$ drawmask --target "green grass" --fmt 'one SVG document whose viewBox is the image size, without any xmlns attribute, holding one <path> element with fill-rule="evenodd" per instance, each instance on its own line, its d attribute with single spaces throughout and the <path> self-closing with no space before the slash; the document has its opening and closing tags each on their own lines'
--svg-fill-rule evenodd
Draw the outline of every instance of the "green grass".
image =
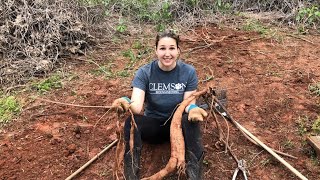
<svg viewBox="0 0 320 180">
<path fill-rule="evenodd" d="M 52 75 L 52 76 L 46 79 L 39 82 L 33 84 L 32 87 L 34 89 L 40 93 L 42 94 L 49 91 L 53 89 L 57 89 L 62 88 L 62 84 L 61 77 L 58 75 Z"/>
<path fill-rule="evenodd" d="M 270 30 L 261 23 L 260 21 L 256 20 L 249 20 L 243 25 L 242 29 L 246 31 L 252 31 L 257 32 L 262 35 L 266 35 L 268 34 Z"/>
<path fill-rule="evenodd" d="M 299 116 L 298 120 L 297 121 L 298 127 L 298 131 L 301 136 L 308 135 L 320 135 L 320 116 L 317 116 L 316 120 L 315 118 L 314 120 L 307 116 Z"/>
<path fill-rule="evenodd" d="M 121 70 L 123 71 L 119 71 L 117 72 L 117 76 L 122 77 L 129 77 L 131 75 L 129 71 L 127 70 Z"/>
<path fill-rule="evenodd" d="M 298 13 L 297 13 L 295 18 L 298 25 L 298 32 L 302 34 L 306 34 L 308 32 L 308 28 L 315 28 L 319 27 L 320 21 L 320 9 L 316 6 L 314 5 L 310 7 L 304 7 L 298 10 Z"/>
<path fill-rule="evenodd" d="M 314 166 L 319 166 L 320 165 L 320 161 L 318 159 L 316 152 L 314 152 L 312 156 L 311 154 L 311 161 Z"/>
<path fill-rule="evenodd" d="M 299 116 L 297 121 L 298 127 L 298 131 L 301 136 L 306 135 L 307 133 L 310 129 L 310 120 L 308 116 Z"/>
<path fill-rule="evenodd" d="M 313 84 L 309 84 L 308 87 L 308 91 L 309 89 L 310 93 L 316 96 L 320 96 L 320 82 L 316 83 L 318 82 L 314 82 Z"/>
<path fill-rule="evenodd" d="M 114 64 L 112 63 L 107 64 L 109 65 L 100 66 L 96 69 L 91 70 L 90 73 L 96 76 L 100 76 L 102 75 L 107 79 L 116 77 L 116 75 L 112 70 L 112 69 L 114 66 Z"/>
<path fill-rule="evenodd" d="M 122 33 L 126 32 L 127 30 L 127 26 L 125 20 L 121 18 L 119 21 L 118 25 L 116 27 L 116 31 Z"/>
<path fill-rule="evenodd" d="M 135 49 L 142 49 L 143 47 L 143 45 L 141 41 L 137 40 L 135 40 L 132 45 L 132 48 Z"/>
<path fill-rule="evenodd" d="M 316 135 L 320 135 L 320 116 L 318 116 L 316 120 L 314 122 L 312 126 L 313 133 Z"/>
<path fill-rule="evenodd" d="M 262 166 L 266 166 L 271 163 L 271 159 L 267 158 L 262 160 L 261 159 L 260 163 Z"/>
<path fill-rule="evenodd" d="M 295 148 L 294 147 L 294 143 L 290 140 L 286 140 L 281 143 L 284 149 L 287 150 Z"/>
<path fill-rule="evenodd" d="M 5 124 L 10 122 L 14 115 L 18 114 L 20 112 L 21 108 L 19 103 L 14 96 L 5 96 L 0 98 L 0 127 Z"/>
</svg>

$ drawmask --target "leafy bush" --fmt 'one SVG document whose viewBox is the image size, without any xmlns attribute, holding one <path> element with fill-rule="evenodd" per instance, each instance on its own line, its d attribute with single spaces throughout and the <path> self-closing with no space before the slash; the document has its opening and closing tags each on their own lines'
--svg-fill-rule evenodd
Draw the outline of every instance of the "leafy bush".
<svg viewBox="0 0 320 180">
<path fill-rule="evenodd" d="M 319 115 L 315 121 L 312 126 L 312 130 L 318 135 L 320 134 L 320 117 Z"/>
<path fill-rule="evenodd" d="M 6 96 L 8 97 L 4 97 L 0 98 L 0 126 L 4 124 L 9 122 L 15 114 L 19 113 L 21 108 L 20 107 L 19 103 L 15 98 L 14 96 Z"/>
<path fill-rule="evenodd" d="M 202 1 L 198 0 L 168 1 L 164 0 L 158 1 L 160 0 L 83 0 L 82 2 L 89 4 L 104 4 L 106 11 L 105 13 L 107 16 L 116 13 L 121 16 L 128 18 L 132 21 L 137 22 L 149 23 L 155 25 L 155 28 L 158 32 L 163 30 L 174 23 L 194 24 L 196 19 L 203 19 L 208 15 L 215 15 L 212 13 L 219 12 L 231 12 L 232 7 L 230 2 L 219 0 L 214 3 L 210 0 L 206 0 Z M 119 28 L 116 30 L 119 31 Z M 193 22 L 189 21 L 192 20 Z"/>
<path fill-rule="evenodd" d="M 310 84 L 309 83 L 308 88 L 311 93 L 312 94 L 318 96 L 320 96 L 320 82 L 318 83 L 314 82 L 316 83 Z"/>
<path fill-rule="evenodd" d="M 307 116 L 299 116 L 296 122 L 297 122 L 298 126 L 298 130 L 299 134 L 303 136 L 306 135 L 320 135 L 320 117 L 319 114 L 315 120 L 314 119 Z"/>
<path fill-rule="evenodd" d="M 267 34 L 269 30 L 258 21 L 256 20 L 250 20 L 245 23 L 247 24 L 244 24 L 243 29 L 243 30 L 248 31 L 253 31 L 258 32 L 258 33 L 263 35 Z"/>
<path fill-rule="evenodd" d="M 43 93 L 44 93 L 51 90 L 52 89 L 57 89 L 62 87 L 61 77 L 58 75 L 54 75 L 50 77 L 42 81 L 41 81 L 38 83 L 33 84 L 33 88 L 35 88 L 38 92 Z"/>
<path fill-rule="evenodd" d="M 303 8 L 299 10 L 296 16 L 296 20 L 297 22 L 300 26 L 300 30 L 303 31 L 305 30 L 305 27 L 315 27 L 320 24 L 320 11 L 318 7 L 316 6 L 313 6 L 309 7 Z"/>
<path fill-rule="evenodd" d="M 0 89 L 20 84 L 24 84 L 35 76 L 41 76 L 55 69 L 60 59 L 70 56 L 86 54 L 87 50 L 95 46 L 96 42 L 99 38 L 93 38 L 93 36 L 99 36 L 114 41 L 114 34 L 131 34 L 131 29 L 138 30 L 144 28 L 136 28 L 145 24 L 152 25 L 156 31 L 161 31 L 167 28 L 172 28 L 180 30 L 187 30 L 200 24 L 206 24 L 206 22 L 220 23 L 227 19 L 219 17 L 231 15 L 236 12 L 279 12 L 283 15 L 279 22 L 291 22 L 300 26 L 300 31 L 305 32 L 310 27 L 319 28 L 320 19 L 319 0 L 313 0 L 303 1 L 299 0 L 279 1 L 270 0 L 258 1 L 244 0 L 240 1 L 226 0 L 174 0 L 170 1 L 166 0 L 77 0 L 55 1 L 48 0 L 38 1 L 27 0 L 25 1 L 4 1 L 0 4 L 0 8 L 3 13 L 0 17 L 0 55 L 4 62 L 0 69 Z M 250 22 L 253 24 L 247 24 L 245 29 L 250 30 L 254 30 L 262 34 L 266 33 L 266 29 L 255 22 Z"/>
<path fill-rule="evenodd" d="M 127 26 L 125 25 L 125 21 L 122 19 L 120 19 L 118 24 L 116 28 L 117 31 L 121 33 L 123 33 L 127 30 Z"/>
<path fill-rule="evenodd" d="M 221 0 L 216 0 L 214 6 L 215 4 L 215 10 L 218 12 L 226 13 L 231 11 L 232 7 L 230 3 L 229 2 L 225 2 Z"/>
</svg>

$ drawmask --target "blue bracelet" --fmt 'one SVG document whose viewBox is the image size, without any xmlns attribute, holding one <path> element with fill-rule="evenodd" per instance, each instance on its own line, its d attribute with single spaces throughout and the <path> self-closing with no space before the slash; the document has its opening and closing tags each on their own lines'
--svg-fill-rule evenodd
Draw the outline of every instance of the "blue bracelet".
<svg viewBox="0 0 320 180">
<path fill-rule="evenodd" d="M 188 113 L 189 113 L 191 109 L 198 107 L 196 104 L 190 104 L 189 108 L 188 109 Z"/>
<path fill-rule="evenodd" d="M 131 99 L 127 98 L 129 97 L 124 96 L 121 98 L 125 99 L 128 103 L 131 103 Z"/>
</svg>

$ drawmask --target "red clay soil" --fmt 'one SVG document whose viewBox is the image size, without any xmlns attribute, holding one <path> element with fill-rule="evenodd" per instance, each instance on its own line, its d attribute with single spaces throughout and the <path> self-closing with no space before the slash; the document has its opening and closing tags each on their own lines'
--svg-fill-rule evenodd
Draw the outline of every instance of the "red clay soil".
<svg viewBox="0 0 320 180">
<path fill-rule="evenodd" d="M 268 146 L 296 157 L 296 159 L 281 156 L 295 168 L 309 179 L 320 179 L 319 161 L 315 160 L 312 148 L 305 141 L 305 133 L 301 135 L 301 125 L 302 120 L 308 128 L 320 113 L 320 99 L 308 92 L 308 84 L 315 82 L 320 82 L 320 36 L 310 35 L 301 38 L 297 38 L 283 34 L 281 41 L 273 38 L 261 38 L 260 34 L 210 26 L 205 28 L 198 27 L 194 32 L 181 37 L 182 41 L 183 58 L 189 63 L 196 67 L 200 81 L 200 89 L 204 88 L 208 83 L 218 87 L 227 89 L 228 101 L 227 109 L 234 119 L 247 129 Z M 35 100 L 26 106 L 16 121 L 1 129 L 0 136 L 0 179 L 65 179 L 102 150 L 107 145 L 116 140 L 116 122 L 119 118 L 113 112 L 109 112 L 104 116 L 106 109 L 100 108 L 83 108 L 67 106 Z M 89 73 L 98 67 L 84 61 L 75 60 L 68 64 L 68 71 L 75 75 L 73 79 L 65 81 L 64 88 L 52 91 L 40 97 L 56 101 L 77 104 L 98 106 L 111 104 L 114 99 L 131 93 L 130 84 L 133 76 L 107 79 L 101 76 L 95 76 Z M 244 159 L 247 163 L 248 175 L 249 179 L 266 180 L 299 179 L 267 152 L 249 141 L 229 122 L 229 144 L 238 159 Z M 212 116 L 202 123 L 203 141 L 205 146 L 204 175 L 205 180 L 214 179 L 218 180 L 231 179 L 237 164 L 219 143 L 217 127 Z M 170 156 L 170 144 L 158 145 L 144 144 L 142 155 L 141 177 L 146 177 L 158 171 L 166 165 Z M 78 175 L 74 179 L 113 179 L 112 174 L 115 161 L 115 147 L 113 147 Z M 97 63 L 108 63 L 108 59 L 116 53 L 107 48 L 97 52 L 94 56 L 103 59 Z M 113 65 L 114 70 L 121 70 L 127 60 L 118 56 L 117 63 Z M 218 119 L 226 135 L 228 133 L 226 123 L 222 118 Z M 135 66 L 132 72 L 140 65 L 147 62 L 141 62 Z M 205 81 L 208 76 L 213 76 L 213 80 Z M 172 175 L 169 179 L 177 179 L 178 175 Z M 126 117 L 120 117 L 121 122 Z M 27 97 L 28 93 L 21 95 Z M 244 179 L 240 175 L 238 179 Z"/>
</svg>

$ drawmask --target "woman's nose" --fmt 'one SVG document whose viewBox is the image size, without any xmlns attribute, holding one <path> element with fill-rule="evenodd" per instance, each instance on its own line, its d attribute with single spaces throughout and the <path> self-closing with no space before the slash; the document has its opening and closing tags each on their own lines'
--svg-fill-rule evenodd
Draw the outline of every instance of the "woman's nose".
<svg viewBox="0 0 320 180">
<path fill-rule="evenodd" d="M 165 52 L 165 56 L 170 56 L 170 54 L 169 50 L 166 50 Z"/>
</svg>

